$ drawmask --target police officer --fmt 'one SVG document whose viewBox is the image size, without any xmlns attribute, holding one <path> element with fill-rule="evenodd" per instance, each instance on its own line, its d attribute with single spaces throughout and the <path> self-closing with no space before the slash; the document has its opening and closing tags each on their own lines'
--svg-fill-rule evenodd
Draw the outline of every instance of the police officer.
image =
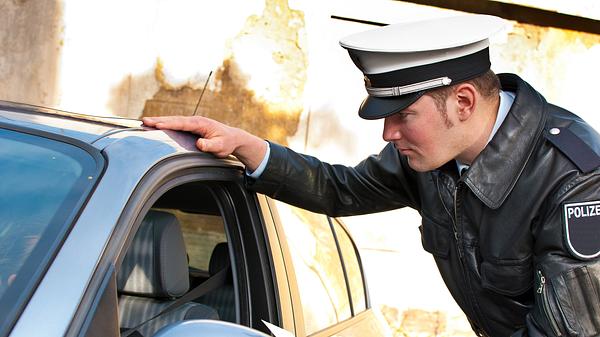
<svg viewBox="0 0 600 337">
<path fill-rule="evenodd" d="M 197 144 L 200 149 L 221 156 L 233 154 L 246 164 L 251 175 L 247 181 L 249 188 L 295 205 L 334 216 L 356 215 L 405 207 L 415 208 L 422 216 L 421 232 L 423 248 L 432 254 L 446 285 L 479 336 L 596 336 L 600 334 L 600 203 L 600 136 L 585 122 L 574 114 L 546 102 L 541 94 L 513 73 L 496 75 L 490 70 L 488 37 L 502 27 L 502 20 L 490 16 L 468 15 L 421 22 L 396 24 L 349 36 L 340 41 L 364 76 L 368 96 L 359 108 L 359 115 L 366 119 L 385 119 L 383 137 L 389 144 L 377 155 L 370 156 L 354 167 L 331 165 L 273 143 L 268 143 L 244 131 L 201 117 L 146 118 L 143 123 L 150 126 L 191 131 L 203 135 Z"/>
</svg>

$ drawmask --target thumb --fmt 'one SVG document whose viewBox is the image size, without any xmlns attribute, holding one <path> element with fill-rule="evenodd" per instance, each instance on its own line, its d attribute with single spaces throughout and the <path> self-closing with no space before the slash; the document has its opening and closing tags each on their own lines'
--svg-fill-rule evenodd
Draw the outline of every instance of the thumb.
<svg viewBox="0 0 600 337">
<path fill-rule="evenodd" d="M 230 154 L 225 152 L 223 149 L 222 142 L 218 140 L 215 139 L 199 138 L 196 143 L 197 148 L 201 151 L 203 152 L 207 152 L 212 153 L 219 157 L 225 157 Z"/>
</svg>

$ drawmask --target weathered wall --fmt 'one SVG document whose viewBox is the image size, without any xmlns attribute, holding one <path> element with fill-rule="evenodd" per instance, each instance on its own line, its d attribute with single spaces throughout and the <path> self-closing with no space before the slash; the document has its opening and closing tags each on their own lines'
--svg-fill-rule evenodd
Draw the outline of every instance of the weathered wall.
<svg viewBox="0 0 600 337">
<path fill-rule="evenodd" d="M 201 115 L 249 130 L 263 138 L 268 138 L 283 144 L 287 144 L 287 137 L 296 133 L 303 108 L 303 93 L 306 80 L 307 52 L 303 44 L 305 37 L 303 33 L 304 19 L 302 12 L 290 9 L 287 1 L 275 0 L 267 0 L 262 14 L 249 16 L 243 28 L 236 36 L 230 39 L 226 46 L 227 54 L 221 65 L 216 71 L 214 78 L 207 78 L 207 89 L 203 90 L 204 86 L 193 87 L 189 84 L 181 86 L 174 86 L 165 79 L 162 64 L 158 61 L 155 72 L 160 87 L 153 97 L 145 102 L 142 116 L 175 115 Z"/>
<path fill-rule="evenodd" d="M 58 63 L 62 42 L 61 38 L 62 26 L 62 1 L 57 0 L 43 1 L 13 0 L 1 0 L 0 8 L 0 99 L 42 105 L 53 106 L 58 103 L 58 89 L 56 84 L 59 71 Z"/>
<path fill-rule="evenodd" d="M 202 99 L 196 112 L 254 132 L 263 138 L 268 138 L 335 163 L 351 165 L 382 148 L 381 121 L 363 121 L 355 113 L 365 94 L 362 77 L 338 43 L 341 36 L 371 28 L 365 25 L 330 19 L 332 14 L 388 23 L 451 15 L 450 11 L 389 0 L 333 0 L 320 2 L 301 0 L 227 0 L 208 2 L 193 0 L 172 0 L 36 1 L 0 0 L 0 98 L 52 106 L 75 112 L 133 117 L 193 113 L 202 94 Z M 418 228 L 420 217 L 410 209 L 391 212 L 345 219 L 358 243 L 366 270 L 373 302 L 384 307 L 386 316 L 398 336 L 472 336 L 467 322 L 445 288 L 431 257 L 422 250 Z M 600 129 L 600 118 L 595 103 L 600 75 L 600 36 L 521 24 L 513 22 L 509 28 L 492 39 L 492 67 L 497 72 L 514 72 L 523 76 L 551 101 L 576 112 Z M 600 17 L 600 6 L 593 1 L 572 0 L 568 6 L 581 8 L 572 13 Z M 560 1 L 540 0 L 522 0 L 548 5 L 555 6 Z"/>
<path fill-rule="evenodd" d="M 497 51 L 492 58 L 493 66 L 500 71 L 508 71 L 517 73 L 528 81 L 550 101 L 573 111 L 592 123 L 596 128 L 600 128 L 600 117 L 593 99 L 599 88 L 596 80 L 600 74 L 600 70 L 598 66 L 600 59 L 600 35 L 515 23 L 512 30 L 507 35 L 506 41 L 498 40 L 495 46 Z"/>
</svg>

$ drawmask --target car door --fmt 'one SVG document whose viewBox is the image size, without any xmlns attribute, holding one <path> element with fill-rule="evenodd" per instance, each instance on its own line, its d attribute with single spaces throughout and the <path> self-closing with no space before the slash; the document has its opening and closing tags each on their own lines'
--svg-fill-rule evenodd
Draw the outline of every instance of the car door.
<svg viewBox="0 0 600 337">
<path fill-rule="evenodd" d="M 370 306 L 366 284 L 359 253 L 349 233 L 340 220 L 314 213 L 273 200 L 268 200 L 268 204 L 275 220 L 274 224 L 282 253 L 292 306 L 293 319 L 296 336 L 390 336 L 390 332 L 380 316 Z"/>
<path fill-rule="evenodd" d="M 269 252 L 260 210 L 255 195 L 247 192 L 243 186 L 243 174 L 241 166 L 192 154 L 188 156 L 179 155 L 162 161 L 150 169 L 137 186 L 123 210 L 118 223 L 100 261 L 67 336 L 119 336 L 119 330 L 124 331 L 122 299 L 124 293 L 119 280 L 124 260 L 149 212 L 166 212 L 174 215 L 181 224 L 189 262 L 190 289 L 210 278 L 210 256 L 218 244 L 225 244 L 231 270 L 231 283 L 229 289 L 229 307 L 220 306 L 219 314 L 223 316 L 223 320 L 268 332 L 262 320 L 278 325 L 280 316 Z M 217 300 L 192 300 L 207 306 L 218 306 Z"/>
</svg>

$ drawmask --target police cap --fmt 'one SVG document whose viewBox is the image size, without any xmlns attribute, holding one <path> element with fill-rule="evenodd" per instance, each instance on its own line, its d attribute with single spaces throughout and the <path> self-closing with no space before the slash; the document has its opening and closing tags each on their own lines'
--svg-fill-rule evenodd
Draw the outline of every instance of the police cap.
<svg viewBox="0 0 600 337">
<path fill-rule="evenodd" d="M 504 27 L 505 21 L 497 17 L 486 15 L 476 15 L 472 14 L 441 18 L 431 20 L 388 25 L 348 36 L 340 40 L 341 46 L 347 49 L 352 60 L 363 73 L 368 95 L 359 108 L 359 116 L 366 119 L 377 119 L 386 117 L 403 110 L 413 103 L 429 89 L 459 83 L 477 77 L 490 69 L 489 46 L 489 37 Z"/>
</svg>

